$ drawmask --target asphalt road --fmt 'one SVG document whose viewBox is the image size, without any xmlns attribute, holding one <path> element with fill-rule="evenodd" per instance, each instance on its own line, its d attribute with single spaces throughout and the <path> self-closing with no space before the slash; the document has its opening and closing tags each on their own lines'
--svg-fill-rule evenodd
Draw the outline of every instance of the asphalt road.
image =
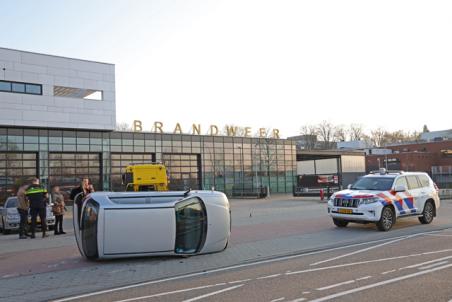
<svg viewBox="0 0 452 302">
<path fill-rule="evenodd" d="M 156 280 L 152 283 L 100 294 L 95 294 L 82 297 L 82 301 L 114 301 L 118 302 L 141 301 L 311 301 L 446 301 L 452 300 L 452 230 L 448 230 L 410 235 L 391 239 L 369 242 L 362 244 L 273 259 L 264 263 L 260 262 L 242 267 L 233 267 L 219 271 L 206 272 L 197 276 L 187 276 L 174 280 Z"/>
<path fill-rule="evenodd" d="M 155 296 L 136 301 L 183 301 L 197 298 L 207 301 L 271 301 L 312 300 L 352 290 L 357 291 L 332 298 L 336 300 L 348 300 L 380 301 L 381 296 L 392 301 L 397 293 L 397 300 L 416 301 L 422 296 L 422 301 L 449 301 L 452 297 L 452 270 L 448 267 L 450 259 L 439 260 L 422 266 L 398 270 L 403 267 L 452 256 L 452 234 L 448 229 L 452 227 L 452 201 L 444 201 L 436 219 L 429 225 L 421 225 L 416 218 L 400 219 L 390 232 L 378 232 L 374 225 L 351 224 L 345 229 L 336 229 L 326 212 L 326 204 L 315 200 L 295 198 L 286 195 L 264 200 L 232 200 L 232 232 L 230 245 L 224 252 L 185 258 L 171 257 L 128 259 L 111 261 L 91 262 L 80 257 L 71 230 L 68 235 L 31 240 L 18 240 L 14 234 L 0 237 L 0 301 L 45 301 L 53 299 L 91 301 L 117 301 L 149 296 Z M 381 285 L 358 290 L 373 284 Z M 368 261 L 359 265 L 349 263 Z M 423 266 L 433 265 L 430 269 Z M 427 287 L 435 289 L 430 292 Z"/>
</svg>

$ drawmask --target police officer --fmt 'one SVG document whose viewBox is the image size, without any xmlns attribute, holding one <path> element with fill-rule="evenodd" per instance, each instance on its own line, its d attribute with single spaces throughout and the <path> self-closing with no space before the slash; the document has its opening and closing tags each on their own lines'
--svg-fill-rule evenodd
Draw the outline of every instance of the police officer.
<svg viewBox="0 0 452 302">
<path fill-rule="evenodd" d="M 46 223 L 46 217 L 47 195 L 47 190 L 41 186 L 40 187 L 40 182 L 38 178 L 33 178 L 29 187 L 25 193 L 30 203 L 31 227 L 31 238 L 35 238 L 35 232 L 37 216 L 39 215 L 41 221 L 42 233 L 42 237 L 49 237 L 46 233 L 47 226 Z"/>
</svg>

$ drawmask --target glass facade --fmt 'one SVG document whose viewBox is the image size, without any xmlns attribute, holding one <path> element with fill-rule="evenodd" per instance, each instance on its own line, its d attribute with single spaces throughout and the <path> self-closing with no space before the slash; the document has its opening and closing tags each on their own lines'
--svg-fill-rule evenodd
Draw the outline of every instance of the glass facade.
<svg viewBox="0 0 452 302">
<path fill-rule="evenodd" d="M 78 130 L 40 129 L 0 127 L 0 204 L 8 196 L 14 193 L 20 183 L 32 176 L 38 176 L 43 184 L 49 186 L 60 185 L 66 193 L 79 182 L 82 177 L 89 177 L 96 190 L 123 190 L 121 183 L 121 175 L 125 166 L 134 163 L 162 162 L 167 166 L 170 179 L 170 190 L 195 189 L 216 189 L 230 195 L 235 190 L 254 190 L 261 187 L 269 187 L 271 193 L 287 193 L 292 192 L 296 171 L 296 150 L 292 141 L 281 139 L 253 138 L 218 136 L 117 132 L 84 131 Z"/>
</svg>

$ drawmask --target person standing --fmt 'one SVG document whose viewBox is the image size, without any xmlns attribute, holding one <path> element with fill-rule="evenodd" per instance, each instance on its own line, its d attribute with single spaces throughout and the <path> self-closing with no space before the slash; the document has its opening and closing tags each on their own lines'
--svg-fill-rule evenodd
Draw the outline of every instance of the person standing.
<svg viewBox="0 0 452 302">
<path fill-rule="evenodd" d="M 71 190 L 70 199 L 76 204 L 78 208 L 78 212 L 77 215 L 80 222 L 81 215 L 81 211 L 82 203 L 84 197 L 93 192 L 94 192 L 94 187 L 89 183 L 89 179 L 87 178 L 83 178 L 79 186 Z"/>
<path fill-rule="evenodd" d="M 19 239 L 26 239 L 28 234 L 27 233 L 27 228 L 29 209 L 29 202 L 25 194 L 26 191 L 28 187 L 28 185 L 23 185 L 18 189 L 17 196 L 17 209 L 20 216 L 19 237 Z"/>
<path fill-rule="evenodd" d="M 38 178 L 33 178 L 30 185 L 26 191 L 25 194 L 28 199 L 30 204 L 31 226 L 31 238 L 35 238 L 35 233 L 37 216 L 39 215 L 41 221 L 42 235 L 43 238 L 48 236 L 46 233 L 47 228 L 46 221 L 46 216 L 47 196 L 48 198 L 47 190 L 41 186 L 40 187 L 40 182 Z"/>
<path fill-rule="evenodd" d="M 65 206 L 64 197 L 60 190 L 59 186 L 54 186 L 51 193 L 53 205 L 52 210 L 55 216 L 55 223 L 54 234 L 57 235 L 61 234 L 65 234 L 67 233 L 63 231 L 63 218 L 65 211 Z"/>
</svg>

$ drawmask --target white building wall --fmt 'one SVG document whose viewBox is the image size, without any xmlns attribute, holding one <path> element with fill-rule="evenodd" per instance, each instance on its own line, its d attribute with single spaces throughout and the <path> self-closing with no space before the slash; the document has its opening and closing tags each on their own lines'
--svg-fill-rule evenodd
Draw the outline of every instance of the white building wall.
<svg viewBox="0 0 452 302">
<path fill-rule="evenodd" d="M 366 169 L 365 168 L 365 157 L 364 155 L 360 156 L 352 156 L 342 155 L 341 157 L 342 171 L 344 173 L 348 173 L 352 172 L 357 173 L 365 173 Z"/>
<path fill-rule="evenodd" d="M 310 175 L 315 174 L 314 161 L 315 160 L 309 160 L 305 161 L 298 161 L 297 164 L 297 175 Z"/>
<path fill-rule="evenodd" d="M 115 85 L 115 66 L 111 64 L 88 61 L 28 52 L 3 48 L 0 48 L 0 80 L 23 82 L 42 85 L 42 95 L 33 95 L 4 92 L 0 92 L 0 125 L 67 128 L 113 130 L 116 123 Z M 84 89 L 101 90 L 103 94 L 103 100 L 89 100 L 65 97 L 57 97 L 53 95 L 54 85 Z"/>
<path fill-rule="evenodd" d="M 326 174 L 334 174 L 338 173 L 337 158 L 330 159 L 309 160 L 301 161 L 297 161 L 297 175 L 301 175 Z"/>
<path fill-rule="evenodd" d="M 326 159 L 316 160 L 315 165 L 316 163 L 316 170 L 317 174 L 333 174 L 338 173 L 338 165 L 337 160 L 336 158 L 332 158 L 330 159 Z"/>
</svg>

